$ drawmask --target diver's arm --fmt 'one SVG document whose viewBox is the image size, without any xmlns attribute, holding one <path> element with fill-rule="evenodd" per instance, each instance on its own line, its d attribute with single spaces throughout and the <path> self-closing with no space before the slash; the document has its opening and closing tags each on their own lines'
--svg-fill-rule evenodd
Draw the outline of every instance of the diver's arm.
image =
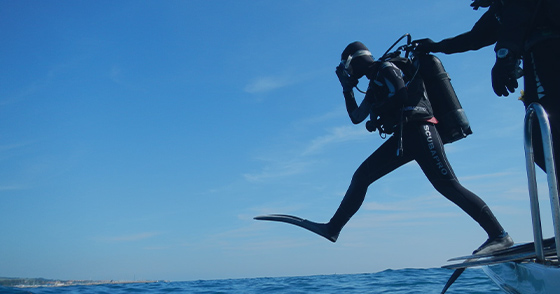
<svg viewBox="0 0 560 294">
<path fill-rule="evenodd" d="M 500 24 L 496 18 L 493 10 L 488 10 L 476 23 L 471 30 L 457 36 L 445 39 L 439 42 L 435 42 L 430 39 L 423 39 L 412 41 L 417 45 L 416 49 L 421 52 L 439 52 L 449 54 L 464 52 L 472 50 L 477 50 L 495 43 L 498 38 L 498 32 L 500 28 Z"/>
<path fill-rule="evenodd" d="M 515 58 L 520 58 L 523 52 L 525 40 L 529 30 L 533 24 L 532 21 L 535 13 L 535 9 L 536 4 L 532 4 L 527 2 L 515 1 L 511 1 L 504 4 L 501 14 L 501 24 L 499 37 L 496 45 L 495 52 L 502 48 L 507 48 L 512 53 Z"/>
<path fill-rule="evenodd" d="M 390 63 L 385 63 L 380 70 L 379 74 L 375 81 L 370 81 L 370 86 L 362 102 L 358 107 L 353 94 L 353 92 L 345 93 L 345 97 L 348 113 L 353 123 L 358 124 L 364 121 L 371 113 L 373 108 L 375 113 L 380 115 L 383 113 L 390 112 L 401 107 L 407 98 L 407 93 L 406 86 L 402 77 L 402 72 L 394 65 Z M 385 85 L 388 91 L 387 96 L 382 99 L 376 98 L 373 89 L 375 83 L 380 83 Z"/>
<path fill-rule="evenodd" d="M 348 114 L 353 124 L 358 124 L 362 122 L 367 118 L 370 113 L 371 104 L 368 95 L 370 94 L 366 94 L 366 96 L 359 106 L 358 106 L 354 96 L 353 90 L 348 92 L 344 92 L 345 103 Z"/>
<path fill-rule="evenodd" d="M 375 102 L 369 105 L 373 105 L 372 110 L 375 114 L 380 116 L 393 115 L 394 111 L 402 108 L 408 96 L 406 86 L 402 76 L 402 71 L 392 63 L 386 62 L 382 64 L 376 79 L 373 83 L 377 85 L 382 85 L 383 91 L 385 93 L 378 95 L 381 97 L 376 97 Z"/>
<path fill-rule="evenodd" d="M 348 75 L 344 68 L 342 64 L 337 66 L 335 71 L 343 89 L 343 94 L 345 99 L 345 103 L 348 114 L 351 120 L 355 124 L 359 124 L 367 117 L 367 113 L 365 116 L 363 114 L 365 106 L 361 106 L 364 102 L 358 107 L 354 94 L 353 89 L 358 83 L 358 79 L 352 77 Z"/>
<path fill-rule="evenodd" d="M 489 9 L 475 24 L 471 30 L 457 36 L 440 41 L 436 47 L 438 51 L 433 52 L 441 52 L 447 54 L 458 53 L 473 50 L 477 50 L 496 43 L 498 36 L 498 32 L 500 28 L 500 24 L 496 18 L 493 10 Z"/>
</svg>

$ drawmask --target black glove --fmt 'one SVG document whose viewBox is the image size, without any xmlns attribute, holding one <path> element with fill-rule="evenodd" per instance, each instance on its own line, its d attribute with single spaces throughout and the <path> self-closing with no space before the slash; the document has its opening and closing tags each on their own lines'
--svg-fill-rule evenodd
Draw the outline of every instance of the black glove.
<svg viewBox="0 0 560 294">
<path fill-rule="evenodd" d="M 358 79 L 348 75 L 342 65 L 340 65 L 336 67 L 336 71 L 335 71 L 342 86 L 343 90 L 343 92 L 351 92 L 354 87 L 359 83 Z"/>
<path fill-rule="evenodd" d="M 372 120 L 368 120 L 366 123 L 366 129 L 370 132 L 375 132 L 378 127 L 378 123 L 376 121 Z"/>
<path fill-rule="evenodd" d="M 492 86 L 495 93 L 499 96 L 507 96 L 511 93 L 513 93 L 518 86 L 517 79 L 522 76 L 519 66 L 519 60 L 512 55 L 507 53 L 500 56 L 499 52 L 495 64 L 492 70 Z M 501 48 L 498 52 L 502 50 Z"/>
<path fill-rule="evenodd" d="M 471 8 L 472 6 L 474 10 L 478 10 L 479 7 L 483 7 L 484 8 L 488 7 L 492 5 L 494 1 L 492 0 L 473 0 L 473 3 L 470 4 Z"/>
<path fill-rule="evenodd" d="M 421 39 L 412 41 L 412 43 L 415 47 L 415 50 L 421 52 L 427 53 L 434 52 L 440 52 L 438 46 L 439 43 L 437 43 L 432 40 L 428 38 L 424 38 L 426 39 Z"/>
</svg>

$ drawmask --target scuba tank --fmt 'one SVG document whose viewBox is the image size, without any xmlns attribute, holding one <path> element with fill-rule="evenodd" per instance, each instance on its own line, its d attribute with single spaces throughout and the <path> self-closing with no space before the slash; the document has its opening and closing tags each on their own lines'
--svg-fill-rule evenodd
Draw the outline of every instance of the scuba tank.
<svg viewBox="0 0 560 294">
<path fill-rule="evenodd" d="M 451 84 L 449 75 L 445 70 L 440 59 L 433 55 L 415 51 L 415 45 L 411 44 L 411 38 L 410 34 L 406 34 L 401 37 L 385 52 L 380 59 L 382 61 L 391 61 L 392 58 L 400 57 L 401 51 L 406 51 L 404 58 L 409 58 L 409 53 L 412 53 L 411 60 L 416 70 L 414 73 L 406 72 L 403 68 L 403 73 L 409 78 L 409 82 L 419 75 L 422 77 L 424 84 L 434 115 L 438 121 L 436 127 L 443 143 L 451 143 L 466 137 L 472 133 L 468 119 Z M 394 46 L 407 36 L 407 44 L 399 47 L 395 52 L 390 52 Z M 402 154 L 402 137 L 399 139 L 399 150 L 396 154 Z M 400 136 L 402 136 L 401 129 Z"/>
<path fill-rule="evenodd" d="M 451 84 L 449 75 L 445 70 L 439 58 L 431 54 L 424 54 L 420 53 L 413 56 L 412 60 L 419 72 L 418 72 L 423 79 L 429 100 L 433 109 L 434 115 L 438 121 L 436 127 L 444 144 L 453 142 L 466 137 L 472 133 L 467 117 Z"/>
</svg>

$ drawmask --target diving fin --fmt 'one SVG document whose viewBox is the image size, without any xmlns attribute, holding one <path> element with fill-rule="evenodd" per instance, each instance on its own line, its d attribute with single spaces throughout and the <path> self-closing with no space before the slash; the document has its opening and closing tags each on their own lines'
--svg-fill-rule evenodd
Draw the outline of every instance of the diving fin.
<svg viewBox="0 0 560 294">
<path fill-rule="evenodd" d="M 454 268 L 455 270 L 447 282 L 442 291 L 441 294 L 444 294 L 447 290 L 464 271 L 467 267 L 475 265 L 479 265 L 483 264 L 479 260 L 488 254 L 509 250 L 513 244 L 513 242 L 507 233 L 504 232 L 503 234 L 495 238 L 488 240 L 476 250 L 471 256 L 467 256 L 460 259 L 466 258 L 465 261 L 459 264 L 451 266 L 444 266 L 444 268 Z M 502 260 L 507 260 L 508 257 L 504 258 L 505 257 L 497 258 L 493 261 L 504 259 Z M 505 246 L 505 248 L 497 249 L 498 246 Z M 487 251 L 493 249 L 495 250 L 489 252 Z"/>
<path fill-rule="evenodd" d="M 535 252 L 534 242 L 529 242 L 531 243 L 526 243 L 515 245 L 514 246 L 499 250 L 484 254 L 475 254 L 471 255 L 452 258 L 447 261 L 453 261 L 476 258 L 474 259 L 481 258 L 494 257 L 506 255 L 519 254 L 529 252 Z M 542 242 L 544 250 L 551 249 L 556 249 L 554 237 L 553 238 L 545 239 Z"/>
<path fill-rule="evenodd" d="M 504 254 L 487 258 L 484 257 L 480 258 L 475 258 L 467 259 L 462 263 L 445 266 L 442 268 L 455 269 L 453 273 L 444 287 L 441 294 L 445 293 L 446 291 L 464 271 L 466 268 L 470 267 L 488 265 L 507 262 L 516 261 L 535 258 L 536 254 L 533 252 L 524 252 L 522 253 L 516 253 L 508 255 Z M 555 248 L 547 248 L 544 252 L 546 256 L 552 256 L 556 254 Z"/>
<path fill-rule="evenodd" d="M 464 271 L 467 268 L 457 268 L 450 277 L 442 290 L 441 294 L 444 294 L 448 289 L 457 279 Z"/>
<path fill-rule="evenodd" d="M 332 242 L 337 242 L 338 234 L 334 235 L 329 233 L 328 229 L 327 224 L 317 223 L 291 215 L 277 214 L 267 215 L 254 217 L 255 220 L 264 220 L 271 221 L 282 222 L 298 226 L 308 230 L 323 237 Z"/>
</svg>

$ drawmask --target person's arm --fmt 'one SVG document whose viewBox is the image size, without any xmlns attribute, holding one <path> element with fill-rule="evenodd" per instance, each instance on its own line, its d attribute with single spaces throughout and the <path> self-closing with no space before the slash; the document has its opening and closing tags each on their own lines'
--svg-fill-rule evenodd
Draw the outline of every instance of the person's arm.
<svg viewBox="0 0 560 294">
<path fill-rule="evenodd" d="M 343 92 L 343 93 L 345 100 L 346 109 L 351 120 L 354 124 L 357 124 L 361 122 L 354 118 L 354 113 L 357 111 L 358 107 L 353 91 L 349 91 L 347 92 Z"/>
<path fill-rule="evenodd" d="M 497 96 L 507 96 L 515 91 L 518 86 L 517 79 L 521 77 L 521 71 L 518 65 L 522 56 L 523 48 L 528 31 L 533 24 L 532 23 L 537 5 L 534 3 L 510 0 L 502 7 L 500 16 L 501 24 L 498 40 L 495 47 L 496 55 L 496 61 L 492 71 L 492 87 Z"/>
<path fill-rule="evenodd" d="M 393 134 L 394 128 L 399 122 L 401 117 L 399 113 L 408 97 L 407 89 L 403 79 L 401 70 L 392 63 L 386 62 L 381 65 L 378 73 L 375 78 L 370 83 L 370 87 L 364 100 L 369 102 L 371 120 L 366 123 L 366 129 L 371 132 L 379 128 L 379 133 Z M 375 91 L 376 95 L 372 95 Z"/>
<path fill-rule="evenodd" d="M 402 77 L 402 72 L 398 67 L 391 63 L 387 62 L 382 65 L 379 74 L 379 80 L 387 89 L 387 97 L 381 101 L 376 101 L 376 105 L 374 107 L 380 115 L 385 112 L 401 108 L 408 96 L 406 86 L 404 81 Z"/>
<path fill-rule="evenodd" d="M 372 99 L 371 95 L 373 94 L 369 90 L 359 106 L 358 106 L 352 91 L 350 92 L 344 92 L 345 103 L 348 114 L 353 124 L 358 124 L 362 122 L 369 116 L 372 104 Z"/>
<path fill-rule="evenodd" d="M 520 58 L 522 54 L 527 32 L 530 29 L 535 12 L 536 4 L 519 1 L 509 1 L 502 7 L 500 15 L 501 25 L 499 31 L 499 37 L 496 44 L 495 51 L 505 48 L 516 58 Z"/>
<path fill-rule="evenodd" d="M 483 14 L 470 31 L 457 36 L 453 38 L 449 38 L 441 41 L 441 52 L 447 54 L 463 52 L 473 50 L 478 50 L 482 48 L 496 43 L 500 26 L 500 22 L 496 19 L 494 10 L 490 9 L 485 13 Z"/>
<path fill-rule="evenodd" d="M 439 52 L 449 54 L 464 52 L 472 50 L 477 50 L 496 43 L 498 36 L 498 32 L 500 28 L 500 23 L 496 18 L 493 10 L 489 9 L 475 24 L 471 30 L 457 36 L 445 39 L 439 42 L 434 42 L 430 39 L 423 39 L 412 41 L 417 44 L 417 50 L 424 52 Z"/>
<path fill-rule="evenodd" d="M 348 114 L 351 120 L 354 124 L 358 124 L 362 122 L 368 116 L 371 105 L 372 104 L 368 104 L 369 99 L 365 99 L 369 96 L 367 94 L 362 103 L 358 106 L 354 96 L 353 87 L 357 86 L 358 80 L 350 76 L 349 77 L 340 64 L 335 71 L 343 89 L 343 94 L 345 99 L 345 103 Z"/>
</svg>

